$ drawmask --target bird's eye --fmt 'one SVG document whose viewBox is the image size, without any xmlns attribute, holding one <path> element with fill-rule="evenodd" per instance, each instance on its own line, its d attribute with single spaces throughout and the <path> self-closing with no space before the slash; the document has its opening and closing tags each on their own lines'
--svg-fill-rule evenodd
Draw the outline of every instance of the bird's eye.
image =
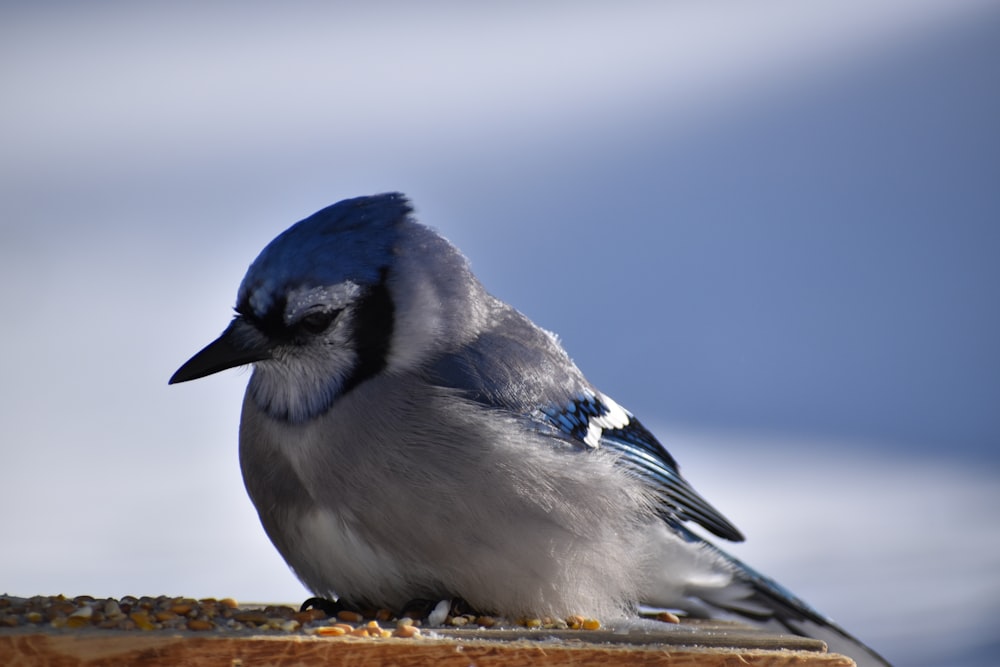
<svg viewBox="0 0 1000 667">
<path fill-rule="evenodd" d="M 325 331 L 341 311 L 339 309 L 335 310 L 316 311 L 307 314 L 300 319 L 297 325 L 301 330 L 311 334 L 319 334 Z"/>
</svg>

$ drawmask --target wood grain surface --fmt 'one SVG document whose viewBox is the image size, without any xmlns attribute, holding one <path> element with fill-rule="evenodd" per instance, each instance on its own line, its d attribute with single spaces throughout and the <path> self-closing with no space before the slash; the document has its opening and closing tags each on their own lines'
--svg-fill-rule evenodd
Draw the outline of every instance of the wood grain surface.
<svg viewBox="0 0 1000 667">
<path fill-rule="evenodd" d="M 325 638 L 301 635 L 212 635 L 187 632 L 134 632 L 87 630 L 76 632 L 44 632 L 27 628 L 0 632 L 0 663 L 7 667 L 118 667 L 124 665 L 159 666 L 190 665 L 194 667 L 329 666 L 470 667 L 495 667 L 625 665 L 683 667 L 850 667 L 855 663 L 846 657 L 826 653 L 821 642 L 745 631 L 739 626 L 715 626 L 677 630 L 675 626 L 663 632 L 643 632 L 636 635 L 611 632 L 513 632 L 485 630 L 453 631 L 421 639 L 364 639 L 349 637 Z"/>
</svg>

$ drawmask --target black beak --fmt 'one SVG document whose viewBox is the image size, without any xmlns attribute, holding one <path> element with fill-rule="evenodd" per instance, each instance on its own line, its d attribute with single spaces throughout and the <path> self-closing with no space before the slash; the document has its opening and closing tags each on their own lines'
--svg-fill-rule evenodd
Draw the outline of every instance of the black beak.
<svg viewBox="0 0 1000 667">
<path fill-rule="evenodd" d="M 196 354 L 178 369 L 169 380 L 169 385 L 198 379 L 231 368 L 271 358 L 271 352 L 262 336 L 248 330 L 252 326 L 237 317 L 219 337 Z"/>
</svg>

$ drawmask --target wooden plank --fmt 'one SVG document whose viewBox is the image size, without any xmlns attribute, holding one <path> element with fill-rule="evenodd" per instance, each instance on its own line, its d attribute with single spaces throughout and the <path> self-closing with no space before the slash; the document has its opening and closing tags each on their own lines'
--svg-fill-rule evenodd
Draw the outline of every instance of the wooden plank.
<svg viewBox="0 0 1000 667">
<path fill-rule="evenodd" d="M 602 626 L 592 619 L 538 619 L 520 626 L 494 617 L 451 616 L 441 626 L 417 628 L 410 619 L 394 620 L 390 613 L 372 612 L 380 621 L 355 613 L 341 612 L 335 619 L 318 610 L 299 612 L 289 605 L 239 605 L 233 600 L 125 596 L 119 601 L 108 598 L 48 596 L 24 598 L 0 595 L 0 667 L 115 667 L 119 665 L 216 667 L 285 666 L 308 667 L 397 665 L 401 667 L 453 667 L 588 666 L 620 664 L 678 667 L 845 667 L 855 664 L 843 656 L 827 654 L 823 641 L 773 633 L 737 623 L 686 619 L 680 623 L 637 618 L 624 619 Z"/>
<path fill-rule="evenodd" d="M 806 651 L 779 651 L 758 649 L 670 648 L 649 645 L 638 647 L 619 644 L 549 643 L 521 640 L 512 642 L 481 640 L 430 639 L 422 640 L 369 640 L 353 638 L 320 638 L 301 636 L 263 637 L 212 637 L 128 633 L 18 634 L 0 635 L 0 654 L 8 667 L 117 667 L 121 665 L 215 667 L 310 665 L 371 667 L 390 664 L 402 667 L 468 667 L 471 663 L 479 667 L 578 666 L 620 664 L 668 667 L 850 667 L 855 664 L 844 656 Z"/>
<path fill-rule="evenodd" d="M 637 636 L 595 632 L 509 632 L 504 630 L 452 631 L 438 638 L 377 640 L 348 637 L 323 638 L 303 635 L 203 635 L 191 632 L 132 632 L 92 630 L 49 632 L 25 629 L 0 632 L 0 662 L 11 667 L 116 667 L 120 665 L 217 667 L 300 666 L 356 666 L 397 665 L 401 667 L 468 667 L 471 663 L 481 667 L 550 667 L 568 665 L 579 667 L 614 664 L 672 667 L 851 667 L 855 663 L 844 656 L 825 653 L 821 642 L 771 635 L 731 628 L 690 628 Z M 794 650 L 774 646 L 787 644 L 790 639 Z M 758 647 L 730 645 L 750 642 Z"/>
</svg>

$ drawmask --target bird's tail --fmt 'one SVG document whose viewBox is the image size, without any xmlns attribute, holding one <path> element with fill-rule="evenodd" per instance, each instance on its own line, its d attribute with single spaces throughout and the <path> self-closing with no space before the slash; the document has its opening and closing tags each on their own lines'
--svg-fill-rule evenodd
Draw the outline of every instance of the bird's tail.
<svg viewBox="0 0 1000 667">
<path fill-rule="evenodd" d="M 690 539 L 713 551 L 732 568 L 733 581 L 725 587 L 706 587 L 689 590 L 688 594 L 700 601 L 711 616 L 732 618 L 781 632 L 787 632 L 824 641 L 831 652 L 843 654 L 853 659 L 859 667 L 891 667 L 890 662 L 775 581 L 763 575 L 736 558 L 682 528 Z"/>
</svg>

